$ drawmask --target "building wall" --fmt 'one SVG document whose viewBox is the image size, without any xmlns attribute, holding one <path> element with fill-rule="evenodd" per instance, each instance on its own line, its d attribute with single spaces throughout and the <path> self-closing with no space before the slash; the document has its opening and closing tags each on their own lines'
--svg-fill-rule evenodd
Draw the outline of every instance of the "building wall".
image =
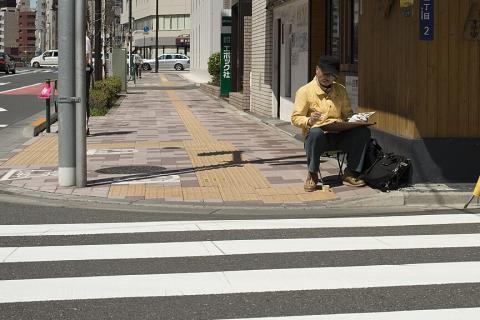
<svg viewBox="0 0 480 320">
<path fill-rule="evenodd" d="M 8 53 L 16 55 L 18 46 L 18 11 L 14 8 L 2 8 L 0 12 L 0 25 L 4 25 L 0 29 L 0 51 L 4 51 Z"/>
<path fill-rule="evenodd" d="M 375 2 L 363 1 L 362 15 L 360 16 L 359 69 L 359 104 L 362 109 L 378 111 L 375 118 L 377 128 L 385 132 L 408 138 L 458 138 L 463 137 L 480 138 L 480 41 L 465 39 L 464 32 L 471 4 L 475 1 L 465 0 L 445 0 L 435 1 L 434 12 L 434 41 L 419 41 L 419 1 L 415 1 L 412 17 L 405 17 L 396 1 L 389 15 L 385 16 Z"/>
<path fill-rule="evenodd" d="M 32 57 L 35 53 L 35 40 L 36 42 L 35 33 L 36 30 L 35 25 L 35 17 L 36 15 L 34 11 L 20 11 L 19 16 L 19 35 L 18 39 L 19 53 L 20 55 L 28 57 Z"/>
<path fill-rule="evenodd" d="M 211 54 L 216 52 L 220 52 L 221 17 L 221 13 L 225 4 L 217 0 L 191 0 L 192 15 L 191 16 L 192 27 L 191 42 L 191 68 L 195 70 L 208 70 L 208 60 Z"/>
<path fill-rule="evenodd" d="M 274 29 L 273 56 L 278 63 L 274 68 L 272 86 L 275 90 L 274 99 L 272 107 L 275 112 L 278 107 L 278 103 L 277 99 L 280 99 L 280 110 L 279 119 L 286 121 L 290 121 L 296 91 L 302 86 L 309 82 L 309 37 L 308 0 L 294 0 L 285 3 L 281 6 L 276 7 L 273 11 L 273 24 L 276 26 L 280 21 L 281 25 L 281 30 L 278 35 L 278 30 Z"/>
<path fill-rule="evenodd" d="M 36 55 L 38 55 L 44 52 L 46 48 L 45 46 L 46 28 L 46 22 L 45 18 L 46 12 L 46 0 L 37 0 L 36 13 L 36 49 Z"/>
<path fill-rule="evenodd" d="M 46 23 L 46 50 L 53 50 L 58 49 L 58 12 L 56 7 L 58 0 L 46 0 L 46 13 L 45 17 Z"/>
<path fill-rule="evenodd" d="M 251 112 L 268 117 L 276 115 L 276 111 L 272 107 L 272 89 L 271 85 L 272 79 L 272 43 L 273 39 L 272 32 L 272 12 L 267 10 L 265 0 L 254 0 L 252 3 L 252 67 L 250 88 L 251 92 L 250 98 L 251 102 Z"/>
<path fill-rule="evenodd" d="M 252 52 L 252 17 L 247 15 L 244 19 L 244 55 L 243 76 L 244 74 L 243 81 L 244 109 L 251 110 L 250 97 L 251 92 L 250 87 L 251 70 Z"/>
</svg>

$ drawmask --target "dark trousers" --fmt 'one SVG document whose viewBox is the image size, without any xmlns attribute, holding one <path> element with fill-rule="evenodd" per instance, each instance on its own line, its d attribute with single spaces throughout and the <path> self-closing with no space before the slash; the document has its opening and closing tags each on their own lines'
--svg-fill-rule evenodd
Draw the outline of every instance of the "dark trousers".
<svg viewBox="0 0 480 320">
<path fill-rule="evenodd" d="M 332 150 L 341 150 L 347 153 L 347 168 L 356 172 L 361 172 L 363 168 L 363 165 L 367 144 L 370 140 L 371 135 L 370 130 L 366 127 L 359 127 L 338 133 L 325 133 L 322 129 L 317 127 L 318 128 L 311 128 L 308 133 L 305 142 L 305 149 L 307 156 L 308 168 L 309 172 L 318 172 L 320 164 L 320 157 L 325 151 Z"/>
</svg>

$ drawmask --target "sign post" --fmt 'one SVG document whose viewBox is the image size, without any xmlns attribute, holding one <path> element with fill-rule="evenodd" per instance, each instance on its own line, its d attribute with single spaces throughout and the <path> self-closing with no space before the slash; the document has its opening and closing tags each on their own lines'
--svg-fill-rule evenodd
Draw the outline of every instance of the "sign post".
<svg viewBox="0 0 480 320">
<path fill-rule="evenodd" d="M 231 10 L 223 10 L 222 13 L 221 43 L 221 56 L 220 95 L 224 97 L 229 95 L 229 93 L 231 90 L 232 64 L 231 57 L 231 45 L 232 47 L 231 30 L 232 21 L 231 14 Z"/>
</svg>

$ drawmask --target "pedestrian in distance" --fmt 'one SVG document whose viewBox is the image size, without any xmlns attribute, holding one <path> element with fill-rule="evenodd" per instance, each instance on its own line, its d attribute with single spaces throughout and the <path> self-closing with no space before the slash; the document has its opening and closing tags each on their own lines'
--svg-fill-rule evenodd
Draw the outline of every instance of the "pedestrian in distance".
<svg viewBox="0 0 480 320">
<path fill-rule="evenodd" d="M 308 169 L 307 177 L 304 186 L 304 191 L 311 192 L 316 190 L 320 165 L 320 157 L 326 150 L 341 150 L 347 153 L 347 166 L 344 172 L 343 179 L 344 184 L 357 187 L 366 185 L 360 174 L 362 170 L 364 157 L 367 144 L 370 140 L 371 134 L 369 129 L 363 126 L 336 133 L 327 133 L 320 127 L 336 121 L 345 122 L 354 114 L 345 87 L 336 81 L 339 71 L 339 63 L 336 58 L 329 56 L 319 57 L 316 67 L 316 74 L 313 80 L 299 89 L 296 94 L 291 120 L 292 124 L 303 129 L 304 139 L 304 147 L 306 152 Z"/>
<path fill-rule="evenodd" d="M 138 78 L 142 78 L 142 68 L 143 60 L 139 53 L 138 54 L 136 49 L 133 55 L 133 61 L 135 65 L 135 69 L 136 75 Z"/>
</svg>

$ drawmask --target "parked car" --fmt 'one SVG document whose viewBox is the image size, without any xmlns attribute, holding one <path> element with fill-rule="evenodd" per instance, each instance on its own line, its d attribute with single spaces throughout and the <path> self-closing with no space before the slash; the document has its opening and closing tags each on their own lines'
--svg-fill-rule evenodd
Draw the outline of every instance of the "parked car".
<svg viewBox="0 0 480 320">
<path fill-rule="evenodd" d="M 6 53 L 2 52 L 0 52 L 0 71 L 6 72 L 4 73 L 7 74 L 11 73 L 14 74 L 16 73 L 15 60 L 15 59 Z"/>
<path fill-rule="evenodd" d="M 33 58 L 32 59 L 30 63 L 31 67 L 39 68 L 45 66 L 58 66 L 58 50 L 48 50 L 41 55 Z"/>
<path fill-rule="evenodd" d="M 190 58 L 184 54 L 163 54 L 159 56 L 158 61 L 159 69 L 166 70 L 171 70 L 173 69 L 179 71 L 190 68 Z M 151 70 L 155 68 L 155 59 L 143 59 L 143 70 L 148 71 L 146 70 Z"/>
</svg>

